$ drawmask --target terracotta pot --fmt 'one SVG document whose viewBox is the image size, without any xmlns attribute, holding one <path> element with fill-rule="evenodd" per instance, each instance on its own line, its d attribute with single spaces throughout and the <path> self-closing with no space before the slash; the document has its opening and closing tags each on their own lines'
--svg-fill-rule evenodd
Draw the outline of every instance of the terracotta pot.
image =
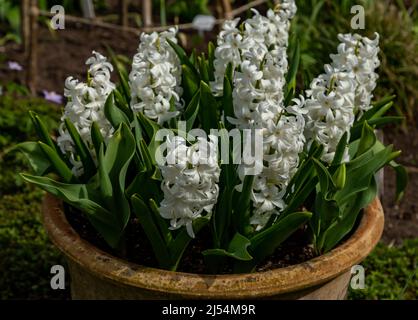
<svg viewBox="0 0 418 320">
<path fill-rule="evenodd" d="M 63 253 L 67 259 L 71 278 L 72 299 L 247 299 L 344 299 L 346 295 L 352 266 L 359 263 L 368 255 L 378 242 L 383 231 L 384 217 L 380 201 L 376 198 L 365 210 L 360 225 L 354 234 L 346 241 L 329 253 L 297 265 L 259 273 L 235 275 L 201 275 L 167 271 L 143 266 L 124 261 L 100 250 L 79 237 L 66 220 L 62 207 L 62 202 L 50 195 L 46 195 L 43 203 L 44 223 L 51 240 Z"/>
</svg>

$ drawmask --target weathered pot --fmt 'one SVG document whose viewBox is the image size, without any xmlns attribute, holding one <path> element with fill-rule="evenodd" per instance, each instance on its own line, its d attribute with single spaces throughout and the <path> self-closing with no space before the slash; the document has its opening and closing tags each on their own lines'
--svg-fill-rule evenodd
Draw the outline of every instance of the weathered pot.
<svg viewBox="0 0 418 320">
<path fill-rule="evenodd" d="M 143 266 L 124 261 L 98 249 L 81 238 L 68 223 L 64 214 L 61 201 L 50 195 L 46 195 L 43 203 L 44 223 L 51 240 L 63 253 L 67 259 L 71 278 L 72 299 L 244 299 L 248 298 L 257 299 L 344 299 L 346 295 L 352 266 L 359 263 L 368 255 L 378 242 L 383 230 L 384 216 L 380 201 L 376 198 L 365 210 L 360 225 L 354 234 L 346 241 L 329 253 L 297 265 L 259 273 L 235 275 L 201 275 L 167 271 Z"/>
</svg>

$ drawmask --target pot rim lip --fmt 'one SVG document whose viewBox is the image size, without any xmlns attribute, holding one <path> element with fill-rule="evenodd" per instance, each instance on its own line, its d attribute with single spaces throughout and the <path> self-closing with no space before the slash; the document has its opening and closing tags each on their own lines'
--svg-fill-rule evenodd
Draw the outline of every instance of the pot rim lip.
<svg viewBox="0 0 418 320">
<path fill-rule="evenodd" d="M 67 258 L 92 274 L 98 277 L 112 282 L 156 292 L 170 293 L 180 296 L 192 298 L 205 297 L 220 298 L 224 297 L 245 298 L 256 298 L 260 296 L 272 296 L 301 290 L 317 286 L 327 282 L 348 271 L 354 265 L 360 262 L 369 254 L 379 241 L 383 231 L 384 221 L 384 215 L 381 203 L 377 197 L 365 208 L 359 225 L 354 233 L 337 247 L 325 254 L 296 265 L 259 272 L 242 274 L 231 274 L 213 275 L 189 273 L 171 271 L 144 266 L 115 257 L 81 238 L 68 222 L 63 211 L 62 201 L 47 192 L 42 202 L 43 222 L 50 239 Z"/>
</svg>

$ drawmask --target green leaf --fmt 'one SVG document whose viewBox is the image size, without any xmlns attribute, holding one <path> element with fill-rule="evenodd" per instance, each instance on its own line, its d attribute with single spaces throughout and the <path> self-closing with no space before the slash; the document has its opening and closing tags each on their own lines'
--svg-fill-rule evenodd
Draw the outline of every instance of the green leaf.
<svg viewBox="0 0 418 320">
<path fill-rule="evenodd" d="M 133 111 L 132 110 L 129 106 L 129 104 L 119 91 L 118 89 L 117 89 L 113 91 L 113 92 L 115 100 L 115 103 L 118 109 L 122 111 L 128 117 L 129 121 L 132 121 L 134 117 Z"/>
<path fill-rule="evenodd" d="M 29 114 L 36 131 L 39 138 L 42 142 L 50 147 L 54 150 L 59 154 L 60 154 L 60 152 L 57 147 L 55 143 L 52 140 L 46 127 L 46 126 L 37 114 L 29 110 Z"/>
<path fill-rule="evenodd" d="M 322 252 L 327 252 L 336 246 L 353 228 L 360 210 L 367 206 L 377 195 L 377 187 L 376 182 L 374 177 L 372 176 L 369 183 L 369 187 L 363 191 L 355 194 L 349 199 L 347 199 L 345 207 L 342 214 L 342 219 L 330 227 L 324 234 L 324 238 Z"/>
<path fill-rule="evenodd" d="M 367 121 L 365 121 L 363 126 L 362 133 L 359 144 L 357 152 L 357 156 L 358 156 L 364 153 L 373 147 L 376 142 L 376 137 L 373 128 L 368 125 Z"/>
<path fill-rule="evenodd" d="M 104 151 L 105 151 L 104 139 L 100 131 L 100 129 L 97 123 L 95 122 L 92 123 L 91 132 L 91 136 L 92 142 L 96 153 L 97 159 L 100 152 L 100 149 L 103 143 Z"/>
<path fill-rule="evenodd" d="M 202 252 L 203 256 L 224 256 L 232 258 L 237 260 L 244 261 L 249 261 L 254 258 L 248 253 L 247 249 L 251 243 L 249 239 L 242 235 L 237 232 L 229 244 L 228 250 L 220 249 L 209 249 Z"/>
<path fill-rule="evenodd" d="M 172 262 L 166 244 L 161 236 L 159 231 L 152 218 L 152 214 L 148 207 L 140 196 L 137 194 L 131 198 L 132 205 L 135 213 L 138 218 L 141 225 L 153 249 L 154 254 L 161 268 L 168 269 L 172 268 Z"/>
<path fill-rule="evenodd" d="M 223 90 L 222 105 L 224 113 L 226 119 L 228 119 L 228 117 L 234 117 L 233 98 L 232 93 L 233 95 L 232 70 L 232 65 L 230 62 L 227 67 L 224 79 L 223 86 Z M 233 125 L 228 122 L 230 121 L 226 121 L 226 127 L 229 129 L 233 128 Z"/>
<path fill-rule="evenodd" d="M 125 184 L 127 171 L 130 163 L 134 155 L 136 146 L 135 140 L 130 130 L 126 124 L 122 123 L 109 141 L 107 149 L 103 159 L 103 169 L 108 175 L 112 185 L 113 191 L 113 197 L 114 205 L 117 210 L 115 213 L 118 217 L 118 222 L 123 231 L 126 226 L 130 217 L 130 207 L 129 202 L 125 195 L 126 184 Z"/>
<path fill-rule="evenodd" d="M 143 162 L 145 166 L 146 172 L 151 172 L 153 169 L 153 162 L 152 157 L 144 140 L 142 139 L 140 142 L 140 151 Z"/>
<path fill-rule="evenodd" d="M 67 117 L 64 121 L 67 129 L 74 143 L 74 147 L 77 155 L 79 156 L 81 161 L 83 165 L 84 172 L 84 176 L 88 179 L 94 175 L 96 171 L 96 166 L 91 156 L 90 152 L 88 148 L 83 141 L 78 131 L 70 120 Z"/>
<path fill-rule="evenodd" d="M 208 44 L 208 68 L 210 81 L 214 81 L 215 80 L 214 71 L 215 50 L 215 48 L 214 44 L 210 41 Z"/>
<path fill-rule="evenodd" d="M 117 129 L 121 123 L 124 123 L 129 124 L 130 122 L 128 116 L 114 104 L 114 93 L 112 92 L 107 98 L 105 103 L 104 112 L 106 117 L 115 129 Z"/>
<path fill-rule="evenodd" d="M 337 190 L 340 190 L 344 188 L 346 180 L 346 167 L 345 163 L 342 163 L 337 169 L 334 174 L 333 176 L 333 180 Z"/>
<path fill-rule="evenodd" d="M 263 261 L 267 257 L 271 255 L 279 245 L 304 224 L 312 217 L 312 213 L 304 211 L 305 212 L 296 212 L 289 214 L 268 228 L 255 235 L 250 239 L 251 243 L 249 250 L 254 259 L 250 262 L 236 265 L 235 270 L 238 272 L 248 272 L 253 270 L 257 264 Z"/>
<path fill-rule="evenodd" d="M 199 112 L 200 106 L 199 101 L 200 103 L 200 90 L 197 90 L 195 94 L 189 104 L 186 108 L 184 113 L 184 117 L 186 121 L 186 130 L 189 131 L 193 129 L 194 123 L 196 119 Z"/>
<path fill-rule="evenodd" d="M 104 152 L 104 144 L 102 144 L 100 150 L 98 154 L 99 172 L 99 179 L 101 195 L 106 206 L 111 212 L 116 212 L 120 208 L 115 207 L 115 203 L 113 199 L 113 191 L 112 182 L 109 176 L 107 168 L 105 167 Z"/>
<path fill-rule="evenodd" d="M 393 160 L 396 155 L 392 151 L 392 146 L 390 146 L 374 154 L 372 149 L 359 157 L 362 157 L 370 154 L 373 156 L 367 160 L 369 161 L 364 161 L 360 167 L 359 163 L 355 163 L 357 159 L 355 159 L 347 164 L 347 176 L 345 185 L 343 189 L 339 191 L 335 194 L 335 200 L 340 204 L 342 204 L 352 197 L 352 195 L 365 190 L 369 188 L 370 182 L 371 177 L 380 169 L 386 164 Z M 353 162 L 355 164 L 353 167 Z"/>
<path fill-rule="evenodd" d="M 313 162 L 318 176 L 321 192 L 326 196 L 329 192 L 334 190 L 335 188 L 334 182 L 330 173 L 326 167 L 319 161 L 317 159 L 313 158 Z"/>
<path fill-rule="evenodd" d="M 72 172 L 68 167 L 67 165 L 51 147 L 47 145 L 42 142 L 38 142 L 39 145 L 42 150 L 46 156 L 49 160 L 56 173 L 65 181 L 63 182 L 70 182 L 75 180 L 75 177 L 74 177 Z"/>
<path fill-rule="evenodd" d="M 287 206 L 286 208 L 281 215 L 281 216 L 285 217 L 288 213 L 292 212 L 301 206 L 312 192 L 313 192 L 318 182 L 318 177 L 316 176 L 310 179 L 304 184 L 302 185 L 298 191 L 291 196 Z"/>
<path fill-rule="evenodd" d="M 123 94 L 124 98 L 124 99 L 128 105 L 129 105 L 131 97 L 130 94 L 130 88 L 128 82 L 128 74 L 126 69 L 120 59 L 109 46 L 106 46 L 108 52 L 109 52 L 112 62 L 112 63 L 115 67 L 118 73 L 119 77 L 121 90 Z"/>
<path fill-rule="evenodd" d="M 160 233 L 166 244 L 167 245 L 169 245 L 173 239 L 171 232 L 168 225 L 166 221 L 160 214 L 159 209 L 156 203 L 153 199 L 149 199 L 149 206 L 153 215 L 153 218 L 155 222 L 159 229 Z"/>
<path fill-rule="evenodd" d="M 156 180 L 152 177 L 151 172 L 141 171 L 135 177 L 127 189 L 126 193 L 129 198 L 135 193 L 140 194 L 143 199 L 147 202 L 151 199 L 155 199 L 159 201 L 162 200 L 162 195 L 160 187 L 161 181 Z"/>
<path fill-rule="evenodd" d="M 218 125 L 217 102 L 215 98 L 212 93 L 210 88 L 205 82 L 201 81 L 200 84 L 200 108 L 199 113 L 202 126 L 206 133 L 210 133 L 210 129 L 217 128 Z"/>
<path fill-rule="evenodd" d="M 291 92 L 290 91 L 294 92 L 296 88 L 296 82 L 297 72 L 299 68 L 300 58 L 300 43 L 301 42 L 297 41 L 296 46 L 294 50 L 292 58 L 289 65 L 290 65 L 289 70 L 286 76 L 287 90 L 287 92 Z"/>
<path fill-rule="evenodd" d="M 377 119 L 382 117 L 390 110 L 393 105 L 393 102 L 390 102 L 379 109 L 370 119 Z"/>
<path fill-rule="evenodd" d="M 145 116 L 140 112 L 138 113 L 137 114 L 138 120 L 141 125 L 144 129 L 146 134 L 150 141 L 153 137 L 154 137 L 156 132 L 162 128 L 160 125 L 159 125 L 154 121 L 150 119 Z"/>
<path fill-rule="evenodd" d="M 203 53 L 202 56 L 203 57 L 198 57 L 197 60 L 199 68 L 200 75 L 202 80 L 207 83 L 209 83 L 209 75 L 208 66 Z"/>
<path fill-rule="evenodd" d="M 247 175 L 244 179 L 241 193 L 239 195 L 238 201 L 236 205 L 234 210 L 234 214 L 236 218 L 236 226 L 238 231 L 244 234 L 249 221 L 249 212 L 251 201 L 251 194 L 255 177 L 254 175 Z"/>
<path fill-rule="evenodd" d="M 182 49 L 179 45 L 168 39 L 166 39 L 167 41 L 174 50 L 178 57 L 179 57 L 181 64 L 183 64 L 187 66 L 189 68 L 193 75 L 195 80 L 199 79 L 199 76 L 197 71 L 193 64 L 189 59 L 187 56 L 187 55 L 183 48 Z"/>
<path fill-rule="evenodd" d="M 24 142 L 18 144 L 12 148 L 9 152 L 14 150 L 18 150 L 22 152 L 25 156 L 36 175 L 43 175 L 50 169 L 52 165 L 48 157 L 46 157 L 45 153 L 37 142 Z"/>
<path fill-rule="evenodd" d="M 196 93 L 199 88 L 199 79 L 195 77 L 195 76 L 191 70 L 187 65 L 182 65 L 182 87 L 184 91 L 183 96 L 185 96 L 187 102 L 189 102 Z"/>
<path fill-rule="evenodd" d="M 403 196 L 408 183 L 408 174 L 406 170 L 403 166 L 399 164 L 394 161 L 389 162 L 390 167 L 394 169 L 396 174 L 396 200 L 397 202 L 401 200 Z"/>
<path fill-rule="evenodd" d="M 401 116 L 386 116 L 376 119 L 372 119 L 368 120 L 368 124 L 373 127 L 378 128 L 382 127 L 385 125 L 393 123 L 397 123 L 402 122 L 405 118 Z M 355 123 L 350 132 L 350 141 L 354 141 L 360 138 L 364 122 L 365 121 L 360 121 L 356 123 Z"/>
<path fill-rule="evenodd" d="M 110 246 L 114 248 L 118 245 L 122 232 L 122 230 L 120 229 L 113 213 L 104 208 L 100 202 L 100 197 L 96 194 L 84 184 L 66 184 L 55 181 L 47 177 L 38 177 L 25 174 L 21 174 L 22 178 L 26 181 L 34 184 L 57 197 L 85 213 L 87 217 L 94 227 Z"/>
<path fill-rule="evenodd" d="M 331 166 L 335 166 L 340 164 L 342 161 L 347 147 L 348 141 L 348 134 L 346 131 L 341 138 L 337 146 L 333 160 Z"/>
<path fill-rule="evenodd" d="M 188 234 L 186 228 L 182 228 L 179 232 L 174 241 L 171 242 L 168 248 L 172 259 L 173 263 L 171 270 L 176 270 L 179 263 L 183 255 L 185 250 L 189 244 L 192 239 Z M 194 233 L 196 234 L 204 227 L 208 224 L 210 220 L 210 216 L 205 216 L 196 219 L 193 221 L 192 226 Z"/>
<path fill-rule="evenodd" d="M 362 117 L 361 120 L 368 120 L 372 118 L 383 106 L 387 106 L 396 96 L 395 95 L 391 95 L 391 96 L 384 97 L 383 99 L 373 104 L 373 107 L 365 112 Z"/>
</svg>

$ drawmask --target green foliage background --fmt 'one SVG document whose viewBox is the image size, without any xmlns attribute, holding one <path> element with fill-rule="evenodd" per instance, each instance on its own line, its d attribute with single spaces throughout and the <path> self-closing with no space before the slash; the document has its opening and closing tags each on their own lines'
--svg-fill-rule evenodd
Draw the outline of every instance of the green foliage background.
<svg viewBox="0 0 418 320">
<path fill-rule="evenodd" d="M 33 109 L 42 114 L 51 127 L 55 127 L 60 113 L 57 106 L 46 104 L 44 100 L 38 99 L 17 99 L 12 95 L 0 96 L 0 300 L 7 299 L 62 299 L 68 297 L 69 291 L 65 290 L 53 291 L 50 286 L 50 268 L 56 264 L 64 264 L 63 258 L 49 241 L 41 223 L 41 200 L 44 192 L 23 182 L 17 173 L 23 170 L 28 170 L 25 159 L 18 152 L 6 153 L 16 142 L 34 138 L 35 136 L 29 117 L 28 110 Z"/>
</svg>

